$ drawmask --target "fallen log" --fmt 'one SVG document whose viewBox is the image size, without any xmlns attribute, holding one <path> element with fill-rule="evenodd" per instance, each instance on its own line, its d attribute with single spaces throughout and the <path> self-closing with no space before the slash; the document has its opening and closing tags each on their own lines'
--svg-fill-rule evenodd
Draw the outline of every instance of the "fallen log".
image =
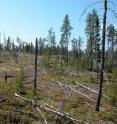
<svg viewBox="0 0 117 124">
<path fill-rule="evenodd" d="M 33 104 L 33 102 L 31 100 L 29 100 L 17 94 L 16 92 L 15 95 L 17 97 L 25 101 L 28 102 L 34 106 L 39 108 L 39 109 L 45 110 L 45 111 L 54 113 L 54 114 L 57 114 L 57 115 L 62 116 L 70 120 L 75 121 L 75 122 L 79 122 L 84 124 L 89 124 L 87 122 L 83 122 L 80 119 L 75 118 L 68 114 L 68 113 L 59 112 L 57 109 L 53 109 L 54 107 L 51 108 L 50 106 L 52 105 L 49 106 L 49 107 L 46 106 L 44 106 L 40 104 Z M 50 108 L 49 108 L 50 107 Z"/>
<path fill-rule="evenodd" d="M 79 83 L 80 82 L 76 82 L 77 86 L 78 84 L 79 86 L 84 88 L 97 94 L 98 94 L 98 91 L 92 89 Z M 107 96 L 102 94 L 104 98 L 111 100 L 112 99 Z"/>
<path fill-rule="evenodd" d="M 98 94 L 98 91 L 95 90 L 90 88 L 91 87 L 88 87 L 84 85 L 79 82 L 74 81 L 76 82 L 75 83 L 81 87 L 86 89 L 97 94 Z M 112 99 L 107 96 L 102 94 L 104 98 L 105 98 L 109 100 L 110 100 Z"/>
<path fill-rule="evenodd" d="M 39 112 L 41 115 L 43 119 L 45 124 L 47 124 L 47 121 L 39 108 L 40 107 L 36 107 Z"/>
<path fill-rule="evenodd" d="M 81 87 L 82 87 L 86 89 L 95 93 L 98 94 L 98 91 L 92 89 L 82 84 L 79 83 L 81 82 L 74 82 Z"/>
<path fill-rule="evenodd" d="M 52 79 L 51 78 L 52 81 L 57 83 L 67 88 L 68 88 L 74 92 L 79 94 L 93 102 L 97 102 L 96 101 L 83 93 L 82 93 L 79 91 L 78 91 L 67 85 L 65 85 L 59 82 Z"/>
</svg>

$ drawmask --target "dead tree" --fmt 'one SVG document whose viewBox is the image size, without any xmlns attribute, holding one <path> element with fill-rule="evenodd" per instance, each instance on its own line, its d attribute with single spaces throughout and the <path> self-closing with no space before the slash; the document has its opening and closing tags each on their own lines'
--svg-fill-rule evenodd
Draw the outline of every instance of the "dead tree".
<svg viewBox="0 0 117 124">
<path fill-rule="evenodd" d="M 107 0 L 104 0 L 104 10 L 103 21 L 103 25 L 102 38 L 102 55 L 101 60 L 102 58 L 101 62 L 102 61 L 101 67 L 100 78 L 100 84 L 98 97 L 96 107 L 96 111 L 99 111 L 102 94 L 102 92 L 104 77 L 104 73 L 105 59 L 105 41 L 106 27 L 106 23 L 107 9 Z"/>
<path fill-rule="evenodd" d="M 87 124 L 89 123 L 85 122 L 82 121 L 78 118 L 74 117 L 71 115 L 67 113 L 63 112 L 59 112 L 59 110 L 50 105 L 46 103 L 40 103 L 36 104 L 32 102 L 32 101 L 25 98 L 21 96 L 16 93 L 15 92 L 15 96 L 27 102 L 28 103 L 29 103 L 37 108 L 39 109 L 37 110 L 41 109 L 39 110 L 44 110 L 46 112 L 50 112 L 62 117 L 63 117 L 69 120 L 73 121 L 77 123 Z"/>
<path fill-rule="evenodd" d="M 34 95 L 36 95 L 36 88 L 37 76 L 37 62 L 38 50 L 38 41 L 36 37 L 35 46 L 35 70 L 34 74 L 35 72 L 34 77 Z"/>
<path fill-rule="evenodd" d="M 5 72 L 5 74 L 4 78 L 6 83 L 7 83 L 7 72 Z"/>
</svg>

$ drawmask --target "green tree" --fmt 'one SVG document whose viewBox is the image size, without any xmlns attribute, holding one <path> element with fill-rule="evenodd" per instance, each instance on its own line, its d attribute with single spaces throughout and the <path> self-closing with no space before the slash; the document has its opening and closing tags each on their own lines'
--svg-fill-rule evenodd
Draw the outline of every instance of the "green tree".
<svg viewBox="0 0 117 124">
<path fill-rule="evenodd" d="M 32 42 L 30 44 L 30 53 L 33 54 L 34 52 L 34 46 Z"/>
<path fill-rule="evenodd" d="M 23 84 L 25 79 L 24 78 L 24 69 L 22 64 L 21 62 L 20 69 L 20 70 L 17 76 L 16 81 L 16 92 L 21 94 L 25 91 L 24 90 Z"/>
<path fill-rule="evenodd" d="M 38 49 L 39 55 L 43 55 L 44 53 L 44 49 L 45 41 L 41 38 L 39 38 L 38 45 Z"/>
<path fill-rule="evenodd" d="M 78 40 L 75 38 L 73 38 L 72 41 L 72 50 L 73 62 L 73 67 L 75 67 L 76 57 L 77 52 L 77 48 L 78 44 L 77 46 Z"/>
<path fill-rule="evenodd" d="M 116 57 L 115 48 L 116 50 L 116 41 L 117 37 L 116 30 L 113 24 L 110 24 L 107 28 L 107 41 L 108 47 L 107 51 L 108 55 L 107 53 L 106 64 L 107 68 L 109 72 L 112 72 L 112 70 L 115 65 L 114 63 L 116 62 L 114 61 Z"/>
<path fill-rule="evenodd" d="M 90 68 L 91 72 L 93 70 L 94 60 L 97 61 L 97 64 L 100 60 L 99 61 L 100 57 L 100 27 L 99 18 L 97 14 L 97 12 L 94 8 L 94 10 L 92 10 L 92 12 L 87 15 L 86 22 L 86 26 L 85 30 L 87 38 L 87 47 L 86 52 L 87 50 L 88 59 L 90 62 Z"/>
<path fill-rule="evenodd" d="M 10 51 L 11 47 L 11 38 L 9 36 L 8 39 L 6 41 L 6 50 L 9 51 Z"/>
<path fill-rule="evenodd" d="M 77 50 L 77 56 L 76 54 L 77 60 L 77 74 L 78 76 L 78 72 L 80 65 L 80 60 L 81 62 L 80 58 L 81 60 L 81 55 L 82 51 L 81 48 L 82 42 L 83 42 L 81 37 L 79 36 L 77 44 L 77 48 L 76 46 Z"/>
<path fill-rule="evenodd" d="M 70 23 L 69 17 L 67 14 L 64 19 L 63 23 L 60 30 L 61 32 L 61 38 L 60 42 L 61 50 L 61 58 L 62 56 L 61 60 L 63 57 L 63 53 L 65 56 L 65 65 L 69 66 L 68 65 L 68 46 L 70 38 L 71 32 L 72 28 L 73 29 Z"/>
<path fill-rule="evenodd" d="M 107 32 L 108 44 L 108 48 L 111 47 L 111 51 L 113 52 L 114 51 L 114 47 L 115 37 L 115 32 L 116 32 L 115 28 L 113 24 L 110 24 L 107 28 Z"/>
<path fill-rule="evenodd" d="M 24 43 L 21 38 L 20 39 L 17 35 L 16 41 L 18 44 L 18 49 L 19 53 L 23 51 L 22 50 Z"/>
<path fill-rule="evenodd" d="M 56 46 L 56 43 L 55 32 L 53 32 L 52 26 L 48 31 L 48 35 L 47 40 L 48 41 L 51 48 L 51 54 L 52 58 L 55 52 L 54 51 L 54 50 Z"/>
<path fill-rule="evenodd" d="M 95 25 L 95 51 L 96 55 L 95 53 L 95 58 L 97 66 L 97 79 L 99 76 L 99 66 L 101 62 L 101 52 L 100 45 L 101 47 L 100 42 L 100 38 L 101 40 L 100 35 L 100 25 L 99 18 L 97 15 Z"/>
</svg>

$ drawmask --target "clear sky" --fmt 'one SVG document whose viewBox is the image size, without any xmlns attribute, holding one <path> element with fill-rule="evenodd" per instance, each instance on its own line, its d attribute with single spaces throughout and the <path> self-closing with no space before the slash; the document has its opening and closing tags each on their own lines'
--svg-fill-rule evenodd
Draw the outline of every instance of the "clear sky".
<svg viewBox="0 0 117 124">
<path fill-rule="evenodd" d="M 79 19 L 81 15 L 86 6 L 90 5 L 90 4 L 101 0 L 0 0 L 0 31 L 3 37 L 4 32 L 5 34 L 6 32 L 6 36 L 10 36 L 14 38 L 16 38 L 16 36 L 18 36 L 27 41 L 35 41 L 36 36 L 37 37 L 43 37 L 47 35 L 47 32 L 50 27 L 52 27 L 56 34 L 57 40 L 58 41 L 59 41 L 60 35 L 60 27 L 62 24 L 65 15 L 68 14 L 71 21 L 71 24 L 74 29 L 72 32 L 72 38 L 74 37 L 78 38 L 78 36 L 81 36 L 85 41 L 85 35 L 84 30 L 85 24 L 85 20 L 87 13 L 91 11 L 95 7 L 99 12 L 100 17 L 102 18 L 103 13 L 101 8 L 103 8 L 103 3 L 102 3 L 95 5 L 89 9 L 88 10 L 82 18 L 80 22 Z M 113 15 L 110 11 L 108 14 L 108 24 L 111 23 L 117 25 L 117 19 L 115 19 Z M 113 8 L 111 9 L 117 10 L 117 0 L 111 0 L 116 4 L 112 5 L 110 2 L 108 7 Z"/>
</svg>

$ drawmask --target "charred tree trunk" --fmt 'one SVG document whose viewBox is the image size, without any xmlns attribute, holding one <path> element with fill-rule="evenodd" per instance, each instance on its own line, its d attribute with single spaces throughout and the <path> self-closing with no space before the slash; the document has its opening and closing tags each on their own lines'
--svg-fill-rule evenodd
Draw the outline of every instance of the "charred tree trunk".
<svg viewBox="0 0 117 124">
<path fill-rule="evenodd" d="M 102 61 L 101 69 L 100 76 L 100 84 L 98 97 L 96 107 L 96 111 L 99 111 L 100 105 L 102 94 L 103 80 L 104 76 L 103 76 L 105 61 L 105 41 L 106 27 L 106 23 L 107 9 L 107 0 L 104 0 L 104 11 L 103 22 L 103 26 L 102 39 L 102 59 L 101 57 Z"/>
<path fill-rule="evenodd" d="M 35 46 L 35 69 L 34 82 L 34 95 L 36 95 L 36 88 L 37 76 L 37 62 L 38 50 L 38 41 L 36 37 Z"/>
<path fill-rule="evenodd" d="M 7 82 L 7 72 L 5 72 L 5 77 L 4 77 L 6 84 Z"/>
</svg>

